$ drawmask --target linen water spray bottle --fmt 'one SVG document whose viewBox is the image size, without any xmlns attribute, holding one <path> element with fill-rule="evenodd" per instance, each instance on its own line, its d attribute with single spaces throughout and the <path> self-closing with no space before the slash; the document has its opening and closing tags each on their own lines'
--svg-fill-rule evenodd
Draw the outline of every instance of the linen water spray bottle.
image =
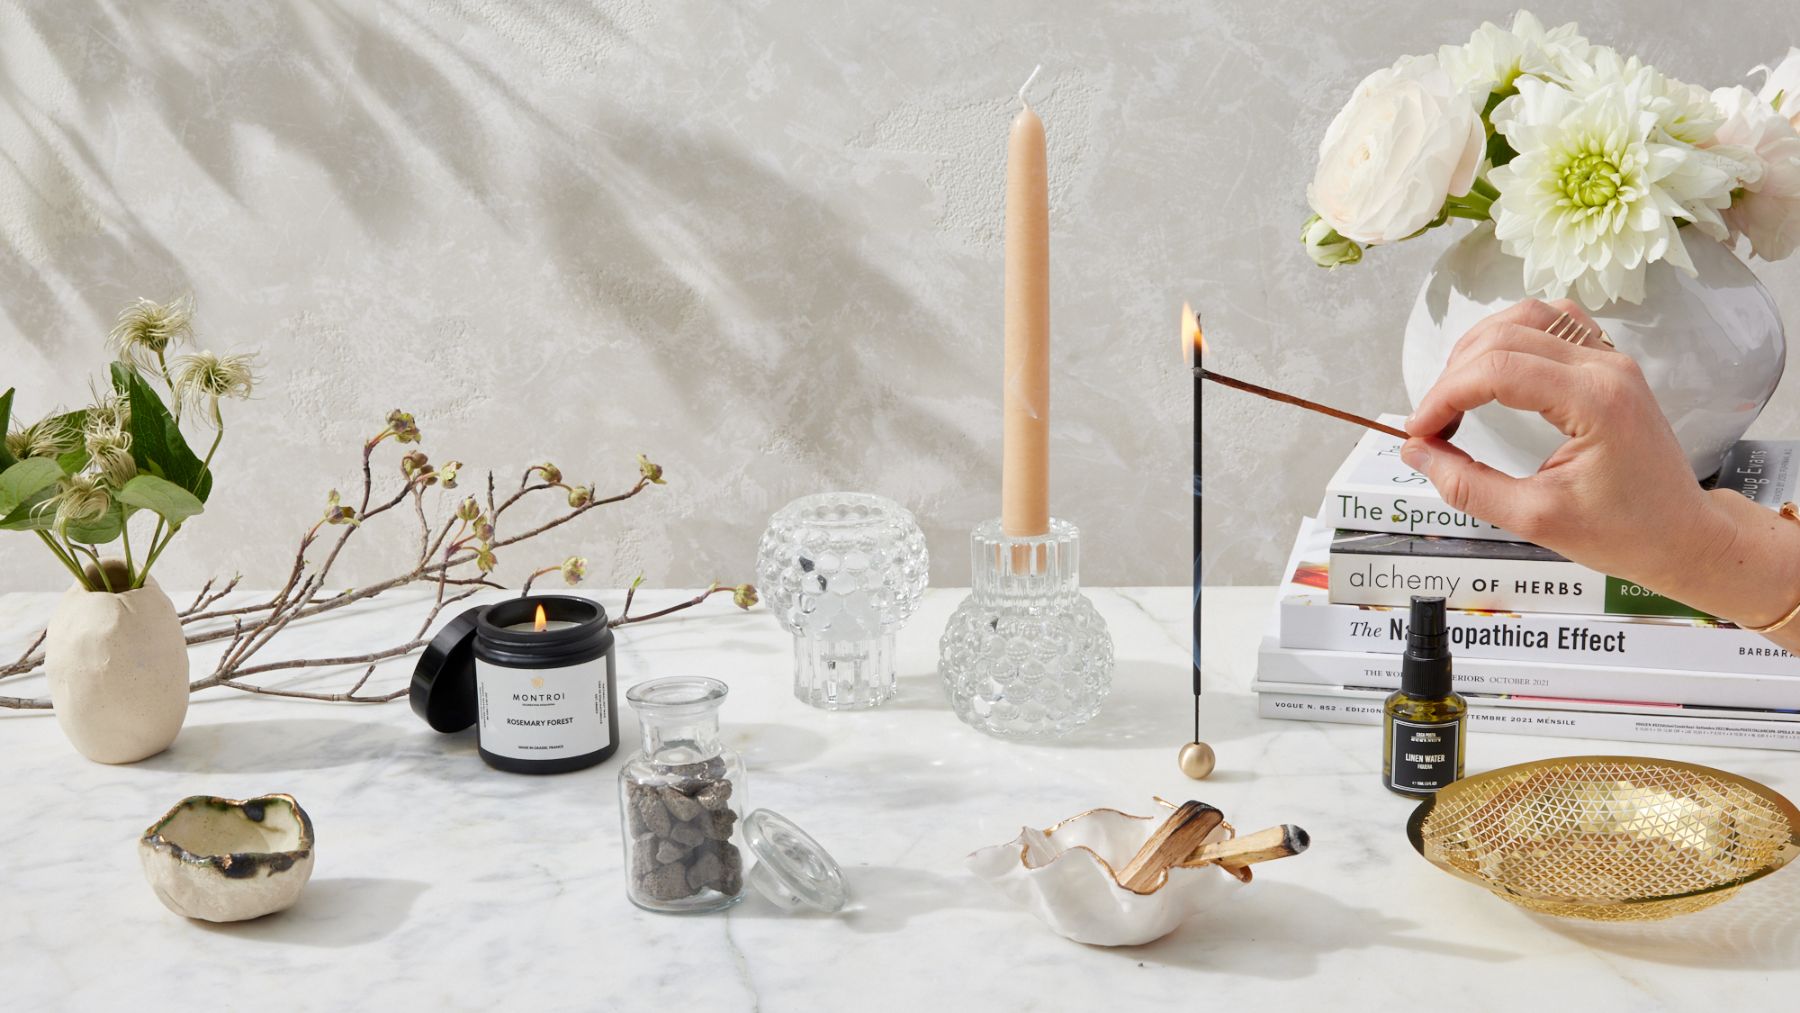
<svg viewBox="0 0 1800 1013">
<path fill-rule="evenodd" d="M 1412 596 L 1400 689 L 1386 698 L 1384 705 L 1383 783 L 1389 790 L 1413 798 L 1428 798 L 1463 774 L 1467 703 L 1452 690 L 1452 665 L 1447 630 L 1446 601 L 1440 596 Z"/>
</svg>

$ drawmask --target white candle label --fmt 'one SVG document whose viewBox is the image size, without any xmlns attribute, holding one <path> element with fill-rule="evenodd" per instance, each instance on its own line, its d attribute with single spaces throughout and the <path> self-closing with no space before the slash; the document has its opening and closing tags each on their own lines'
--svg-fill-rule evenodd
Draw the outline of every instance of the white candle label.
<svg viewBox="0 0 1800 1013">
<path fill-rule="evenodd" d="M 479 736 L 481 748 L 494 755 L 525 760 L 546 760 L 586 755 L 611 745 L 606 695 L 606 656 L 575 665 L 550 669 L 512 669 L 476 658 Z"/>
</svg>

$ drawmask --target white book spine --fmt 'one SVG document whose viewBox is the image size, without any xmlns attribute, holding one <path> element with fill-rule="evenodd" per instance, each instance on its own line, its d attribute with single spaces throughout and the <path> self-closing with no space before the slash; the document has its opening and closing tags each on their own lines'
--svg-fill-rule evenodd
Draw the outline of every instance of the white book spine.
<svg viewBox="0 0 1800 1013">
<path fill-rule="evenodd" d="M 1399 455 L 1401 440 L 1372 430 L 1365 434 L 1329 483 L 1321 517 L 1333 527 L 1372 532 L 1449 536 L 1502 541 L 1521 540 L 1504 530 L 1446 505 L 1426 477 L 1404 464 Z M 1400 416 L 1384 415 L 1381 420 L 1395 426 L 1403 421 Z"/>
<path fill-rule="evenodd" d="M 1753 632 L 1704 620 L 1587 617 L 1545 613 L 1522 614 L 1450 610 L 1447 615 L 1452 651 L 1455 657 L 1704 672 L 1800 676 L 1800 659 Z M 1397 654 L 1405 649 L 1406 610 L 1397 607 L 1332 604 L 1317 595 L 1289 595 L 1281 602 L 1280 645 L 1287 648 Z"/>
<path fill-rule="evenodd" d="M 1668 670 L 1508 661 L 1456 656 L 1453 663 L 1453 685 L 1458 691 L 1476 694 L 1510 694 L 1582 700 L 1640 701 L 1724 708 L 1800 709 L 1800 677 L 1762 674 L 1685 672 Z M 1400 684 L 1401 658 L 1393 654 L 1289 649 L 1266 640 L 1259 655 L 1258 678 L 1263 681 L 1339 687 L 1350 686 L 1395 690 Z"/>
<path fill-rule="evenodd" d="M 1800 724 L 1791 722 L 1615 712 L 1539 709 L 1527 706 L 1486 708 L 1471 705 L 1468 724 L 1472 731 L 1618 740 L 1630 742 L 1800 750 Z M 1382 719 L 1381 702 L 1299 694 L 1259 692 L 1258 711 L 1265 718 L 1379 725 Z"/>
<path fill-rule="evenodd" d="M 1664 598 L 1625 581 L 1611 581 L 1602 574 L 1567 560 L 1520 560 L 1332 551 L 1329 562 L 1329 600 L 1336 604 L 1400 606 L 1408 603 L 1412 595 L 1442 595 L 1448 608 L 1521 612 L 1549 612 L 1585 615 L 1666 615 L 1674 605 Z"/>
</svg>

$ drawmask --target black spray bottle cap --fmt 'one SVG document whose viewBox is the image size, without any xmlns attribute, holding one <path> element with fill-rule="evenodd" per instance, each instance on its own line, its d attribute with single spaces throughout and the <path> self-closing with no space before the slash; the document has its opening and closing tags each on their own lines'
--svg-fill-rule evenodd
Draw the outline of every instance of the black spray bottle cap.
<svg viewBox="0 0 1800 1013">
<path fill-rule="evenodd" d="M 1451 692 L 1452 670 L 1447 629 L 1446 601 L 1442 596 L 1412 596 L 1406 648 L 1402 661 L 1401 690 L 1409 696 L 1440 700 Z"/>
</svg>

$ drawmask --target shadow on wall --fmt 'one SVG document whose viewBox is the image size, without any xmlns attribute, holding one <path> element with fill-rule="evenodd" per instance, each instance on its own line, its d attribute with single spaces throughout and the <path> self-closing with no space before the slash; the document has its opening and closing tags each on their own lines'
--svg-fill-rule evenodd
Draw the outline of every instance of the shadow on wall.
<svg viewBox="0 0 1800 1013">
<path fill-rule="evenodd" d="M 734 521 L 693 505 L 695 529 L 680 536 L 697 544 L 779 505 L 770 466 L 780 462 L 822 487 L 851 482 L 870 447 L 903 445 L 960 473 L 996 471 L 995 451 L 984 451 L 952 404 L 915 396 L 967 384 L 972 328 L 930 311 L 858 250 L 866 236 L 726 137 L 631 118 L 610 96 L 598 72 L 577 116 L 552 117 L 508 82 L 493 62 L 487 8 L 466 4 L 433 23 L 391 5 L 374 10 L 316 0 L 307 4 L 218 5 L 182 20 L 115 3 L 34 6 L 23 11 L 36 40 L 78 89 L 80 116 L 72 121 L 27 99 L 9 99 L 38 144 L 4 165 L 34 202 L 47 256 L 31 258 L 0 229 L 0 282 L 9 294 L 2 309 L 23 336 L 49 354 L 67 325 L 57 294 L 71 289 L 103 321 L 135 294 L 192 289 L 204 251 L 174 252 L 147 228 L 115 182 L 117 174 L 144 171 L 126 151 L 97 155 L 90 139 L 109 130 L 102 118 L 148 107 L 198 169 L 234 203 L 229 214 L 256 216 L 255 194 L 271 185 L 245 169 L 245 140 L 262 134 L 316 166 L 372 243 L 391 243 L 447 215 L 479 214 L 542 255 L 592 328 L 567 338 L 570 359 L 557 367 L 605 380 L 620 354 L 651 363 L 676 397 L 668 419 L 744 449 L 734 471 L 708 477 L 741 505 Z M 591 39 L 596 52 L 630 44 L 629 31 L 589 5 L 531 3 L 503 13 L 508 33 L 569 34 Z M 591 425 L 615 404 L 597 391 L 593 402 L 559 399 L 544 406 L 547 425 Z M 422 153 L 443 170 L 467 206 L 445 209 L 407 166 Z M 72 229 L 54 218 L 61 189 L 102 217 L 101 228 Z M 747 393 L 763 414 L 748 418 L 728 413 Z M 957 490 L 947 513 L 966 514 L 970 498 Z M 971 518 L 953 515 L 938 528 L 960 531 Z M 889 487 L 929 510 L 918 491 Z"/>
</svg>

